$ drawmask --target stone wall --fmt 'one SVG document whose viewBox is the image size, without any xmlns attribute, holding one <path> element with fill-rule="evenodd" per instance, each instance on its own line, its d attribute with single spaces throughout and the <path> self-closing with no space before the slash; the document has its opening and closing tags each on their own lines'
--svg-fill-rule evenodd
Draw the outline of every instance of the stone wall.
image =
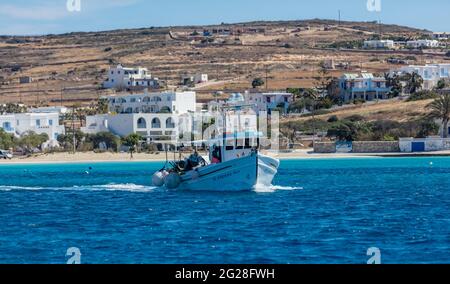
<svg viewBox="0 0 450 284">
<path fill-rule="evenodd" d="M 397 141 L 356 141 L 354 142 L 353 143 L 353 148 L 352 152 L 355 153 L 383 153 L 400 152 L 399 142 Z"/>
<path fill-rule="evenodd" d="M 335 153 L 336 151 L 336 144 L 333 142 L 318 142 L 314 143 L 314 152 L 317 153 Z"/>
</svg>

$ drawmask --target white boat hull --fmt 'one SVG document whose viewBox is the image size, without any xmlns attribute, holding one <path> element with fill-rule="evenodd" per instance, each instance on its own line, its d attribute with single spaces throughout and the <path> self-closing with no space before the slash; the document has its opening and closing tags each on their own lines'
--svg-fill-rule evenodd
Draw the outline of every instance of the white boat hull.
<svg viewBox="0 0 450 284">
<path fill-rule="evenodd" d="M 258 175 L 258 157 L 255 153 L 250 156 L 222 163 L 210 165 L 193 171 L 191 171 L 182 176 L 178 190 L 208 191 L 239 191 L 252 190 L 257 183 Z"/>
<path fill-rule="evenodd" d="M 280 165 L 280 160 L 265 155 L 259 154 L 258 155 L 258 174 L 257 185 L 260 186 L 267 186 L 267 187 L 271 186 L 274 178 L 277 173 L 278 169 Z"/>
<path fill-rule="evenodd" d="M 218 164 L 214 164 L 188 172 L 181 177 L 181 182 L 177 189 L 180 190 L 205 191 L 242 191 L 253 190 L 256 185 L 261 186 L 270 186 L 276 174 L 280 163 L 279 160 L 263 155 L 255 153 L 249 156 Z"/>
</svg>

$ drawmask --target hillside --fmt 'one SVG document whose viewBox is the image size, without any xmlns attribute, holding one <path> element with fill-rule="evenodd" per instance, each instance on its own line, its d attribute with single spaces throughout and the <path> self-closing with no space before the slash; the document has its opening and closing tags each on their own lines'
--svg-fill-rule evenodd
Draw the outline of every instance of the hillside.
<svg viewBox="0 0 450 284">
<path fill-rule="evenodd" d="M 0 103 L 11 102 L 21 102 L 31 105 L 69 105 L 77 102 L 86 104 L 102 95 L 113 93 L 99 88 L 106 76 L 106 72 L 109 66 L 121 63 L 125 65 L 147 67 L 152 75 L 166 81 L 170 88 L 176 88 L 180 75 L 187 73 L 208 73 L 211 80 L 209 84 L 196 88 L 200 101 L 208 100 L 213 92 L 221 90 L 228 92 L 248 89 L 253 78 L 258 77 L 268 78 L 267 90 L 284 90 L 288 87 L 311 87 L 318 63 L 324 60 L 331 59 L 338 63 L 349 63 L 349 69 L 333 71 L 333 75 L 338 76 L 345 72 L 355 72 L 363 70 L 380 73 L 399 66 L 386 63 L 385 59 L 391 56 L 405 56 L 405 54 L 365 52 L 355 52 L 326 48 L 332 43 L 367 39 L 381 31 L 384 37 L 393 37 L 418 38 L 430 32 L 393 25 L 379 25 L 373 22 L 340 22 L 316 19 L 301 21 L 285 21 L 224 24 L 217 26 L 200 26 L 161 28 L 150 28 L 28 37 L 0 36 Z M 214 42 L 208 43 L 199 36 L 191 36 L 196 31 L 201 34 L 203 30 L 212 28 L 239 31 L 239 35 L 217 35 L 213 37 Z M 418 54 L 413 56 L 420 62 L 443 60 L 443 56 Z M 35 80 L 30 84 L 18 84 L 18 77 L 31 76 Z"/>
</svg>

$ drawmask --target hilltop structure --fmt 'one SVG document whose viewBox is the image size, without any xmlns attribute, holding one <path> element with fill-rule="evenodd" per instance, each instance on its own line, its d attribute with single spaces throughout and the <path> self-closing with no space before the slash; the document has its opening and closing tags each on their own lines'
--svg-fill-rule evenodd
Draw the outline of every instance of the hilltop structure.
<svg viewBox="0 0 450 284">
<path fill-rule="evenodd" d="M 159 89 L 160 85 L 158 78 L 153 78 L 146 68 L 139 67 L 135 68 L 126 68 L 119 64 L 116 68 L 110 68 L 108 75 L 108 79 L 103 83 L 103 87 L 107 89 L 125 89 L 132 90 L 149 88 L 150 89 Z"/>
</svg>

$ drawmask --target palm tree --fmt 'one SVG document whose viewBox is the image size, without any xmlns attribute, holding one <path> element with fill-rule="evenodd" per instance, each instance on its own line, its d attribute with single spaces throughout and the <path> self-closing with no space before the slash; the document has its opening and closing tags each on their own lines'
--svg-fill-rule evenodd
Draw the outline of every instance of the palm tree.
<svg viewBox="0 0 450 284">
<path fill-rule="evenodd" d="M 124 145 L 129 147 L 129 150 L 131 159 L 133 159 L 133 154 L 136 150 L 139 144 L 139 143 L 142 139 L 142 137 L 138 134 L 134 133 L 127 136 L 123 139 Z"/>
<path fill-rule="evenodd" d="M 413 94 L 415 93 L 422 88 L 424 81 L 422 77 L 418 74 L 414 72 L 413 73 L 409 74 L 411 73 L 406 74 L 404 80 L 405 78 L 406 84 L 405 89 L 407 90 L 409 94 Z"/>
<path fill-rule="evenodd" d="M 427 106 L 427 107 L 431 109 L 431 111 L 429 115 L 429 117 L 435 119 L 439 119 L 442 121 L 443 129 L 443 138 L 448 138 L 448 126 L 450 119 L 450 94 L 446 93 L 441 95 Z"/>
</svg>

